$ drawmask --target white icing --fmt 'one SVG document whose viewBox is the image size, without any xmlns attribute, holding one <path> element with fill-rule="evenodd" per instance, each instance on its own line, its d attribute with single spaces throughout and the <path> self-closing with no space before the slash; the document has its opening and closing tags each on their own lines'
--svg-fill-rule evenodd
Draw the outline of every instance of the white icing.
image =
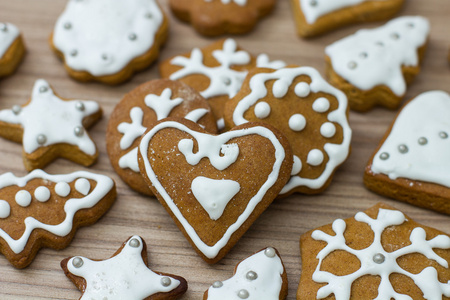
<svg viewBox="0 0 450 300">
<path fill-rule="evenodd" d="M 247 4 L 247 0 L 222 0 L 220 1 L 224 4 L 229 4 L 233 2 L 240 6 L 245 6 Z M 203 0 L 206 2 L 211 2 L 214 0 Z"/>
<path fill-rule="evenodd" d="M 357 5 L 364 2 L 369 1 L 378 1 L 376 0 L 338 0 L 340 1 L 332 0 L 297 0 L 300 2 L 300 6 L 303 14 L 308 24 L 312 24 L 316 22 L 318 18 L 322 16 L 333 12 L 346 7 Z"/>
<path fill-rule="evenodd" d="M 449 121 L 450 109 L 450 97 L 448 93 L 441 91 L 430 91 L 421 94 L 406 105 L 399 114 L 394 124 L 390 133 L 379 150 L 375 155 L 372 164 L 372 171 L 375 173 L 381 173 L 387 175 L 394 180 L 398 178 L 404 178 L 439 184 L 450 188 L 450 175 L 448 171 L 450 168 L 450 159 L 448 154 L 450 150 L 450 138 L 444 138 L 440 137 L 439 133 L 444 132 L 450 135 L 450 125 Z M 406 145 L 409 151 L 403 154 L 398 150 L 399 145 Z M 387 153 L 390 157 L 385 160 L 380 159 L 381 153 Z M 420 145 L 418 141 L 424 137 L 428 142 L 424 145 Z"/>
<path fill-rule="evenodd" d="M 256 66 L 259 68 L 263 68 L 280 69 L 286 67 L 286 63 L 285 62 L 280 60 L 270 61 L 268 55 L 264 54 L 259 54 L 256 60 Z"/>
<path fill-rule="evenodd" d="M 299 173 L 301 173 L 300 172 L 302 168 L 302 163 L 299 157 L 295 155 L 293 157 L 293 167 L 291 172 L 291 176 L 293 176 Z"/>
<path fill-rule="evenodd" d="M 45 202 L 49 200 L 51 195 L 50 191 L 47 187 L 43 186 L 39 186 L 34 192 L 34 195 L 37 201 L 38 200 L 40 202 Z"/>
<path fill-rule="evenodd" d="M 209 110 L 204 108 L 198 108 L 186 114 L 186 115 L 184 118 L 192 121 L 197 123 L 199 120 L 209 112 Z M 201 125 L 200 125 L 200 126 L 204 127 Z"/>
<path fill-rule="evenodd" d="M 191 189 L 193 194 L 198 201 L 207 212 L 212 220 L 216 220 L 220 218 L 229 202 L 240 190 L 240 185 L 238 182 L 231 180 L 218 180 L 200 176 L 192 180 Z"/>
<path fill-rule="evenodd" d="M 317 149 L 312 149 L 308 154 L 307 159 L 307 163 L 310 165 L 314 166 L 318 166 L 323 162 L 324 158 L 323 152 L 321 150 Z"/>
<path fill-rule="evenodd" d="M 176 288 L 180 285 L 180 281 L 170 277 L 170 284 L 164 287 L 161 283 L 162 278 L 167 276 L 157 274 L 148 268 L 142 258 L 143 240 L 138 236 L 133 236 L 118 254 L 106 260 L 95 261 L 84 257 L 74 257 L 69 260 L 67 264 L 68 271 L 72 274 L 83 278 L 86 282 L 86 287 L 80 300 L 97 299 L 120 300 L 124 299 L 135 300 L 139 300 L 146 299 L 151 296 L 158 293 L 168 293 Z M 81 267 L 77 268 L 73 265 L 73 260 L 82 258 L 83 263 Z M 139 240 L 139 247 L 134 247 L 130 245 L 130 241 L 134 239 Z"/>
<path fill-rule="evenodd" d="M 22 107 L 19 113 L 15 114 L 12 109 L 0 110 L 0 121 L 12 124 L 20 124 L 23 128 L 23 145 L 25 153 L 32 153 L 39 148 L 60 143 L 64 143 L 76 146 L 83 152 L 89 155 L 94 155 L 96 152 L 96 146 L 87 133 L 77 136 L 73 130 L 77 127 L 82 127 L 82 123 L 83 119 L 93 114 L 98 112 L 100 108 L 97 102 L 84 100 L 63 100 L 55 95 L 53 91 L 45 80 L 40 79 L 34 84 L 31 100 L 26 106 Z M 41 146 L 38 142 L 38 135 L 45 135 L 46 141 Z M 84 106 L 84 110 L 76 109 L 76 103 L 82 103 Z M 41 88 L 46 89 L 44 92 L 40 91 Z"/>
<path fill-rule="evenodd" d="M 11 208 L 8 202 L 4 200 L 0 200 L 0 219 L 3 219 L 9 217 L 10 214 Z"/>
<path fill-rule="evenodd" d="M 353 85 L 362 90 L 369 90 L 380 85 L 384 85 L 391 89 L 393 93 L 400 97 L 404 95 L 406 91 L 406 83 L 402 71 L 402 66 L 418 66 L 419 61 L 417 49 L 426 43 L 428 34 L 430 29 L 427 19 L 417 16 L 407 16 L 394 19 L 390 21 L 383 26 L 377 28 L 361 30 L 332 44 L 325 49 L 326 54 L 330 57 L 333 69 L 338 74 Z"/>
<path fill-rule="evenodd" d="M 138 147 L 135 147 L 130 151 L 125 154 L 120 158 L 118 163 L 120 168 L 124 169 L 128 168 L 138 173 L 139 172 L 138 155 Z"/>
<path fill-rule="evenodd" d="M 248 300 L 279 300 L 283 281 L 281 276 L 284 272 L 284 268 L 281 260 L 279 256 L 269 257 L 263 252 L 266 250 L 262 250 L 240 262 L 237 267 L 234 276 L 222 282 L 223 286 L 218 288 L 211 286 L 208 290 L 208 300 L 236 299 L 240 299 L 237 295 L 240 290 L 246 290 L 249 294 Z M 255 272 L 258 277 L 254 280 L 247 279 L 247 273 L 251 271 Z"/>
<path fill-rule="evenodd" d="M 330 103 L 329 100 L 323 97 L 320 97 L 313 102 L 313 106 L 312 107 L 315 112 L 322 113 L 327 112 L 330 107 Z"/>
<path fill-rule="evenodd" d="M 288 92 L 290 84 L 290 82 L 282 79 L 278 79 L 273 85 L 273 87 L 272 92 L 274 96 L 275 97 L 279 99 L 285 97 Z"/>
<path fill-rule="evenodd" d="M 58 196 L 65 197 L 69 195 L 71 191 L 70 185 L 66 182 L 58 182 L 55 186 L 55 191 Z"/>
<path fill-rule="evenodd" d="M 114 188 L 114 182 L 109 177 L 88 172 L 82 171 L 64 175 L 50 175 L 41 170 L 35 170 L 23 177 L 17 177 L 11 173 L 6 173 L 0 176 L 0 189 L 10 186 L 14 186 L 25 187 L 28 182 L 34 179 L 42 179 L 54 182 L 64 182 L 69 183 L 80 177 L 95 180 L 97 184 L 90 194 L 83 198 L 72 198 L 67 200 L 64 206 L 65 218 L 60 224 L 51 225 L 43 223 L 30 216 L 25 219 L 25 229 L 22 235 L 19 239 L 12 239 L 4 230 L 0 228 L 0 237 L 4 239 L 14 253 L 19 253 L 23 251 L 33 230 L 38 229 L 42 229 L 58 236 L 65 236 L 71 232 L 74 216 L 79 210 L 93 207 Z"/>
<path fill-rule="evenodd" d="M 130 116 L 132 123 L 123 122 L 118 125 L 117 130 L 124 135 L 123 136 L 120 141 L 120 148 L 123 150 L 128 149 L 132 145 L 134 141 L 138 138 L 146 131 L 146 127 L 142 126 L 143 117 L 144 111 L 139 107 L 133 107 L 130 111 Z"/>
<path fill-rule="evenodd" d="M 227 244 L 231 237 L 249 217 L 255 208 L 270 188 L 277 180 L 282 163 L 285 158 L 285 152 L 283 147 L 272 131 L 264 127 L 257 126 L 239 130 L 229 131 L 217 136 L 212 136 L 194 131 L 179 122 L 167 121 L 157 125 L 143 136 L 139 147 L 139 151 L 143 157 L 144 169 L 145 173 L 176 218 L 180 223 L 192 241 L 201 252 L 208 258 L 214 258 Z M 225 151 L 223 146 L 232 139 L 249 135 L 256 134 L 268 139 L 272 144 L 275 150 L 275 161 L 271 172 L 262 186 L 249 201 L 245 209 L 236 222 L 230 225 L 224 234 L 214 245 L 210 246 L 204 243 L 183 215 L 159 181 L 152 167 L 149 159 L 147 155 L 150 141 L 157 132 L 166 128 L 174 128 L 185 132 L 193 136 L 198 143 L 199 147 L 197 154 L 201 153 L 200 157 L 208 157 L 214 167 L 223 165 L 220 152 L 225 156 L 229 156 L 229 151 L 235 153 L 238 147 L 232 147 Z M 189 149 L 189 145 L 185 141 L 185 146 Z M 199 161 L 202 158 L 196 157 Z M 187 150 L 184 155 L 189 153 Z M 227 159 L 229 162 L 234 160 Z M 192 142 L 192 140 L 183 140 Z"/>
<path fill-rule="evenodd" d="M 271 111 L 271 107 L 270 106 L 267 102 L 261 101 L 256 104 L 254 110 L 255 116 L 260 119 L 263 119 L 269 116 Z"/>
<path fill-rule="evenodd" d="M 322 124 L 320 130 L 321 135 L 326 138 L 330 138 L 334 136 L 336 132 L 336 127 L 333 123 L 329 122 L 326 122 Z"/>
<path fill-rule="evenodd" d="M 28 191 L 22 190 L 21 190 L 17 192 L 15 196 L 15 200 L 17 203 L 19 205 L 23 207 L 28 207 L 31 203 L 32 199 L 31 195 Z"/>
<path fill-rule="evenodd" d="M 6 52 L 11 46 L 14 41 L 16 40 L 20 33 L 19 29 L 14 25 L 10 23 L 0 23 L 0 60 Z"/>
<path fill-rule="evenodd" d="M 305 82 L 300 82 L 295 86 L 295 90 L 294 90 L 296 95 L 301 98 L 307 97 L 310 94 L 311 90 L 309 84 Z"/>
<path fill-rule="evenodd" d="M 289 128 L 294 131 L 301 131 L 305 128 L 306 124 L 306 118 L 301 114 L 294 114 L 290 117 L 289 122 Z"/>
<path fill-rule="evenodd" d="M 450 283 L 442 283 L 438 280 L 436 269 L 428 267 L 418 274 L 411 273 L 401 268 L 397 262 L 398 258 L 405 255 L 415 253 L 423 254 L 428 260 L 433 260 L 444 268 L 448 268 L 448 262 L 437 254 L 433 249 L 450 249 L 450 238 L 445 235 L 439 235 L 430 240 L 426 240 L 426 231 L 420 227 L 414 228 L 409 236 L 410 244 L 391 252 L 386 251 L 382 245 L 381 240 L 382 233 L 387 229 L 395 234 L 396 225 L 400 225 L 407 221 L 404 215 L 399 211 L 379 209 L 377 218 L 373 219 L 361 211 L 355 215 L 355 220 L 368 224 L 374 233 L 373 243 L 366 249 L 356 250 L 347 245 L 344 235 L 346 224 L 344 220 L 338 219 L 333 222 L 332 227 L 336 235 L 329 235 L 319 230 L 314 231 L 311 235 L 313 239 L 328 243 L 317 255 L 319 262 L 312 276 L 313 280 L 318 283 L 326 283 L 326 285 L 320 288 L 317 293 L 317 298 L 322 299 L 334 293 L 336 300 L 350 299 L 352 283 L 357 279 L 366 275 L 380 276 L 381 280 L 378 290 L 378 295 L 376 299 L 412 300 L 409 296 L 396 292 L 392 286 L 388 276 L 395 273 L 409 277 L 422 291 L 425 299 L 432 300 L 441 300 L 443 296 L 450 297 Z M 361 265 L 360 269 L 353 273 L 341 277 L 328 272 L 320 270 L 323 260 L 331 253 L 339 250 L 345 251 L 357 257 Z M 385 257 L 383 262 L 375 262 L 374 257 L 377 253 Z"/>
<path fill-rule="evenodd" d="M 90 183 L 87 179 L 83 178 L 79 178 L 81 179 L 77 179 L 75 183 L 75 189 L 82 194 L 86 196 L 89 192 L 91 187 L 90 184 Z"/>
<path fill-rule="evenodd" d="M 58 50 L 63 53 L 66 64 L 72 69 L 79 71 L 86 71 L 95 76 L 111 75 L 117 73 L 130 63 L 133 59 L 144 54 L 154 45 L 155 37 L 160 28 L 164 17 L 155 0 L 106 0 L 84 1 L 71 0 L 67 4 L 66 8 L 56 22 L 53 37 L 53 43 Z M 72 55 L 75 50 L 77 55 Z"/>
<path fill-rule="evenodd" d="M 330 94 L 336 98 L 338 102 L 338 108 L 332 111 L 328 112 L 327 117 L 328 121 L 338 124 L 343 128 L 343 140 L 341 144 L 336 144 L 328 143 L 324 145 L 324 149 L 329 159 L 322 174 L 315 179 L 303 178 L 299 176 L 292 176 L 290 180 L 281 192 L 282 195 L 299 186 L 306 186 L 312 189 L 318 189 L 324 185 L 337 167 L 346 159 L 349 153 L 351 133 L 346 114 L 347 106 L 347 98 L 343 93 L 326 82 L 315 69 L 308 67 L 298 67 L 296 68 L 284 68 L 271 73 L 259 73 L 253 76 L 250 80 L 250 84 L 251 93 L 240 100 L 233 113 L 233 124 L 238 125 L 248 122 L 244 117 L 244 113 L 259 101 L 268 95 L 268 92 L 265 83 L 270 80 L 278 80 L 282 78 L 291 85 L 296 77 L 303 75 L 307 75 L 311 78 L 311 82 L 308 86 L 308 94 L 311 92 L 316 93 L 321 92 Z"/>
<path fill-rule="evenodd" d="M 170 112 L 177 106 L 181 104 L 184 100 L 180 98 L 171 99 L 172 95 L 172 91 L 169 87 L 163 90 L 160 96 L 152 94 L 147 95 L 144 100 L 146 105 L 150 108 L 154 110 L 157 116 L 157 120 L 160 120 L 169 116 Z"/>
</svg>

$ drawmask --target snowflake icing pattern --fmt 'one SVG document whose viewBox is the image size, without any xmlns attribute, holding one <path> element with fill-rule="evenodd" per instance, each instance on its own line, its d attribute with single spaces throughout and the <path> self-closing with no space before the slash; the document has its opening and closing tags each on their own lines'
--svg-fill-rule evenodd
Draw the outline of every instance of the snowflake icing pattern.
<svg viewBox="0 0 450 300">
<path fill-rule="evenodd" d="M 381 243 L 381 235 L 386 228 L 393 225 L 400 225 L 406 221 L 404 214 L 399 211 L 380 209 L 377 218 L 373 219 L 361 211 L 355 215 L 355 220 L 369 224 L 374 234 L 374 242 L 368 247 L 358 251 L 347 246 L 344 234 L 347 225 L 344 220 L 338 219 L 333 222 L 332 227 L 336 235 L 332 236 L 318 230 L 312 233 L 313 239 L 327 242 L 327 246 L 318 253 L 319 262 L 312 278 L 317 283 L 328 283 L 317 291 L 317 298 L 322 299 L 334 293 L 336 300 L 350 299 L 351 285 L 356 279 L 366 275 L 379 275 L 381 279 L 376 300 L 388 299 L 403 300 L 412 300 L 410 296 L 396 293 L 389 280 L 389 275 L 393 273 L 399 273 L 411 278 L 423 293 L 425 299 L 432 300 L 441 300 L 443 296 L 450 297 L 450 283 L 441 283 L 438 279 L 437 269 L 428 267 L 418 274 L 413 274 L 401 268 L 397 262 L 398 258 L 407 254 L 418 253 L 422 254 L 429 259 L 435 261 L 443 267 L 448 268 L 448 262 L 434 252 L 433 248 L 450 249 L 450 238 L 444 235 L 440 235 L 430 240 L 426 240 L 426 231 L 419 227 L 414 228 L 410 235 L 411 244 L 392 252 L 386 252 Z M 331 253 L 337 250 L 342 250 L 354 255 L 359 259 L 361 266 L 359 270 L 351 274 L 343 276 L 338 276 L 320 269 L 323 260 Z"/>
</svg>

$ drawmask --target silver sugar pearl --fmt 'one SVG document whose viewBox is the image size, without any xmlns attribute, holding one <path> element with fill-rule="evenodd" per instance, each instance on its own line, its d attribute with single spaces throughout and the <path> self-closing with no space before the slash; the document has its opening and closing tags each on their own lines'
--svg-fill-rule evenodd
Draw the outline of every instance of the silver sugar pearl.
<svg viewBox="0 0 450 300">
<path fill-rule="evenodd" d="M 223 283 L 221 281 L 217 281 L 213 283 L 212 286 L 214 288 L 219 288 L 223 286 Z"/>
<path fill-rule="evenodd" d="M 39 92 L 42 93 L 44 93 L 48 91 L 48 87 L 46 86 L 42 86 L 39 88 Z"/>
<path fill-rule="evenodd" d="M 79 268 L 83 266 L 84 262 L 83 262 L 82 258 L 78 257 L 75 257 L 74 259 L 73 257 L 72 264 L 75 268 Z"/>
<path fill-rule="evenodd" d="M 258 277 L 257 273 L 253 271 L 249 271 L 248 273 L 247 271 L 246 277 L 247 279 L 252 281 L 257 279 Z"/>
<path fill-rule="evenodd" d="M 267 257 L 275 257 L 276 253 L 275 249 L 271 247 L 267 247 L 269 248 L 266 248 L 264 252 Z"/>
<path fill-rule="evenodd" d="M 385 160 L 389 159 L 390 156 L 389 155 L 387 152 L 382 152 L 384 153 L 381 153 L 379 157 L 380 157 L 381 160 Z"/>
<path fill-rule="evenodd" d="M 107 59 L 108 61 L 108 55 L 107 54 L 103 54 L 102 53 L 101 58 L 106 61 Z"/>
<path fill-rule="evenodd" d="M 171 283 L 171 279 L 168 277 L 162 277 L 161 280 L 161 285 L 165 287 L 169 286 Z"/>
<path fill-rule="evenodd" d="M 130 240 L 129 245 L 134 248 L 138 248 L 140 245 L 140 241 L 138 239 L 134 238 Z"/>
<path fill-rule="evenodd" d="M 7 32 L 8 30 L 7 24 L 5 23 L 0 23 L 0 31 Z"/>
<path fill-rule="evenodd" d="M 137 35 L 135 33 L 131 33 L 128 35 L 128 39 L 132 41 L 136 40 L 137 39 Z"/>
<path fill-rule="evenodd" d="M 407 26 L 410 28 L 414 28 L 415 27 L 414 23 L 410 22 L 406 24 L 408 25 Z"/>
<path fill-rule="evenodd" d="M 249 296 L 249 292 L 247 290 L 243 289 L 241 289 L 240 291 L 239 289 L 238 296 L 239 298 L 243 299 L 247 299 Z"/>
<path fill-rule="evenodd" d="M 311 6 L 317 6 L 318 5 L 318 1 L 316 0 L 312 0 L 309 2 Z"/>
<path fill-rule="evenodd" d="M 78 51 L 76 49 L 72 49 L 74 50 L 71 50 L 70 55 L 74 57 L 78 55 Z"/>
<path fill-rule="evenodd" d="M 376 42 L 375 44 L 382 47 L 383 45 L 384 47 L 384 43 L 380 41 Z"/>
<path fill-rule="evenodd" d="M 145 15 L 145 18 L 149 19 L 153 18 L 153 16 L 151 12 L 147 12 Z"/>
<path fill-rule="evenodd" d="M 46 143 L 47 139 L 45 135 L 44 134 L 40 134 L 36 137 L 38 138 L 36 139 L 39 145 L 42 145 Z"/>
<path fill-rule="evenodd" d="M 392 39 L 397 40 L 401 37 L 400 36 L 398 33 L 392 33 L 390 36 Z"/>
<path fill-rule="evenodd" d="M 64 28 L 68 30 L 72 28 L 72 24 L 70 22 L 66 22 L 65 24 L 64 22 Z"/>
<path fill-rule="evenodd" d="M 444 139 L 448 138 L 448 134 L 446 132 L 442 131 L 440 132 L 439 133 L 439 137 L 443 139 Z"/>
<path fill-rule="evenodd" d="M 406 145 L 402 144 L 398 146 L 398 149 L 400 153 L 404 153 L 403 154 L 408 152 L 408 147 Z"/>
<path fill-rule="evenodd" d="M 223 81 L 225 85 L 229 86 L 231 83 L 231 79 L 227 77 L 223 78 Z"/>
<path fill-rule="evenodd" d="M 85 110 L 85 106 L 83 102 L 79 101 L 78 100 L 75 104 L 75 108 L 80 111 L 84 111 Z"/>
<path fill-rule="evenodd" d="M 383 254 L 379 253 L 375 254 L 373 257 L 373 261 L 378 264 L 380 264 L 384 262 L 385 260 L 385 256 Z"/>
<path fill-rule="evenodd" d="M 348 68 L 351 69 L 355 69 L 357 67 L 357 63 L 353 61 L 350 61 L 348 64 Z"/>
<path fill-rule="evenodd" d="M 74 129 L 74 134 L 79 137 L 81 137 L 84 133 L 84 128 L 81 126 L 76 126 Z"/>
<path fill-rule="evenodd" d="M 12 111 L 15 115 L 17 115 L 21 112 L 22 108 L 20 105 L 14 105 L 13 104 Z"/>
<path fill-rule="evenodd" d="M 364 58 L 363 59 L 368 57 L 368 54 L 365 52 L 361 52 L 359 55 L 360 58 Z"/>
<path fill-rule="evenodd" d="M 428 141 L 425 137 L 421 137 L 418 139 L 418 143 L 421 145 L 425 145 L 429 142 Z"/>
</svg>

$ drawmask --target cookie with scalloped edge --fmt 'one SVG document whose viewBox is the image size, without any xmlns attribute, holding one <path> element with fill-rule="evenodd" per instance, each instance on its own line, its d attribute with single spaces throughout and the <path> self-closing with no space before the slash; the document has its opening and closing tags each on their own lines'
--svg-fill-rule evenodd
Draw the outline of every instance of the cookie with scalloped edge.
<svg viewBox="0 0 450 300">
<path fill-rule="evenodd" d="M 348 123 L 348 105 L 346 96 L 342 92 L 328 84 L 314 68 L 308 67 L 289 66 L 278 70 L 257 68 L 249 72 L 239 93 L 225 104 L 225 128 L 229 128 L 249 122 L 262 122 L 278 129 L 285 135 L 291 144 L 294 156 L 294 161 L 291 178 L 279 195 L 286 196 L 295 192 L 310 194 L 316 194 L 324 191 L 330 183 L 336 170 L 346 159 L 350 152 L 350 144 L 352 132 Z"/>
<path fill-rule="evenodd" d="M 396 209 L 380 202 L 364 212 L 358 212 L 354 217 L 345 220 L 337 219 L 331 224 L 323 226 L 302 235 L 300 241 L 302 264 L 302 272 L 297 295 L 297 300 L 328 299 L 345 300 L 354 299 L 450 299 L 450 236 L 436 229 L 421 225 Z"/>
<path fill-rule="evenodd" d="M 156 0 L 143 1 L 139 0 L 107 0 L 85 1 L 69 0 L 65 9 L 56 22 L 54 29 L 49 39 L 50 47 L 63 62 L 66 70 L 71 77 L 81 82 L 96 81 L 113 85 L 122 83 L 130 78 L 135 73 L 143 70 L 150 66 L 158 57 L 160 49 L 167 39 L 168 33 L 168 19 Z"/>
<path fill-rule="evenodd" d="M 46 247 L 58 250 L 66 248 L 73 239 L 78 228 L 93 224 L 105 214 L 114 202 L 116 195 L 114 180 L 106 176 L 88 172 L 80 171 L 69 174 L 55 175 L 48 174 L 41 170 L 36 170 L 23 177 L 17 177 L 11 173 L 6 173 L 0 176 L 0 251 L 15 268 L 24 268 L 32 262 L 40 248 Z"/>
<path fill-rule="evenodd" d="M 8 23 L 0 23 L 0 78 L 8 76 L 14 73 L 23 59 L 25 55 L 26 51 L 24 42 L 21 34 L 18 28 L 14 24 Z"/>
<path fill-rule="evenodd" d="M 180 276 L 159 272 L 155 272 L 148 268 L 148 263 L 147 246 L 144 240 L 139 236 L 135 235 L 127 239 L 111 258 L 103 260 L 92 260 L 88 258 L 78 256 L 66 258 L 61 262 L 61 266 L 65 274 L 76 286 L 82 293 L 81 299 L 100 299 L 119 300 L 123 299 L 134 300 L 172 300 L 177 299 L 183 295 L 186 291 L 188 286 L 186 280 Z"/>
<path fill-rule="evenodd" d="M 269 206 L 289 179 L 292 166 L 292 153 L 289 144 L 284 136 L 271 126 L 260 123 L 248 123 L 218 135 L 213 135 L 194 122 L 184 119 L 167 118 L 159 122 L 142 137 L 139 148 L 139 166 L 142 174 L 153 192 L 199 255 L 208 263 L 215 263 L 225 256 L 252 224 Z"/>
<path fill-rule="evenodd" d="M 224 34 L 243 34 L 252 30 L 260 19 L 269 14 L 273 9 L 277 0 L 195 0 L 191 1 L 179 0 L 170 0 L 169 3 L 171 9 L 175 16 L 181 20 L 190 23 L 197 32 L 206 36 L 216 36 Z"/>
<path fill-rule="evenodd" d="M 102 110 L 97 102 L 90 100 L 65 99 L 56 94 L 48 83 L 44 79 L 40 79 L 35 82 L 30 100 L 25 105 L 15 105 L 10 109 L 0 110 L 0 136 L 23 145 L 22 155 L 25 167 L 29 171 L 43 168 L 57 158 L 61 157 L 85 166 L 90 166 L 97 160 L 98 152 L 96 145 L 85 129 L 90 127 L 102 117 Z"/>
<path fill-rule="evenodd" d="M 323 34 L 347 25 L 368 22 L 387 20 L 394 16 L 402 7 L 404 0 L 341 0 L 337 1 L 333 0 L 290 0 L 296 23 L 296 28 L 299 36 L 304 37 L 311 37 Z"/>
<path fill-rule="evenodd" d="M 149 195 L 153 194 L 139 172 L 138 157 L 138 147 L 141 135 L 158 121 L 167 117 L 173 117 L 186 118 L 198 123 L 209 132 L 217 133 L 216 121 L 206 100 L 194 89 L 181 82 L 164 79 L 158 79 L 142 84 L 125 95 L 115 107 L 110 117 L 106 134 L 106 145 L 111 164 L 118 175 L 133 189 L 141 193 Z"/>
</svg>

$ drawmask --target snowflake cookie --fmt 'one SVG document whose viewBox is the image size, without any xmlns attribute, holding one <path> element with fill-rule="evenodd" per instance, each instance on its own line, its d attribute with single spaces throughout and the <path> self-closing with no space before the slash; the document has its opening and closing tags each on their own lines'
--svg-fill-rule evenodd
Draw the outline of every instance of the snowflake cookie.
<svg viewBox="0 0 450 300">
<path fill-rule="evenodd" d="M 123 99 L 117 104 L 110 118 L 106 135 L 106 143 L 109 157 L 112 165 L 118 174 L 130 187 L 139 192 L 149 195 L 154 195 L 140 174 L 138 163 L 138 147 L 141 135 L 158 121 L 167 117 L 176 117 L 189 119 L 203 126 L 208 132 L 217 133 L 216 121 L 206 100 L 196 91 L 182 82 L 161 79 L 150 81 L 139 86 L 125 95 Z"/>
<path fill-rule="evenodd" d="M 80 299 L 96 299 L 121 300 L 125 299 L 130 300 L 168 300 L 177 299 L 187 291 L 187 283 L 185 279 L 179 276 L 158 272 L 154 272 L 148 268 L 148 264 L 147 247 L 145 241 L 139 236 L 136 235 L 129 238 L 116 252 L 111 258 L 104 260 L 92 260 L 88 258 L 77 256 L 64 259 L 60 264 L 66 275 L 77 287 L 83 294 Z"/>
<path fill-rule="evenodd" d="M 69 0 L 65 9 L 56 22 L 50 41 L 50 45 L 54 52 L 64 61 L 65 67 L 70 76 L 79 81 L 97 81 L 109 84 L 118 84 L 130 78 L 135 72 L 145 69 L 157 58 L 160 48 L 167 38 L 168 32 L 168 20 L 156 0 Z"/>
<path fill-rule="evenodd" d="M 294 162 L 291 179 L 281 192 L 282 197 L 296 192 L 312 194 L 321 192 L 328 186 L 337 167 L 343 163 L 348 156 L 350 150 L 351 130 L 349 126 L 347 116 L 348 112 L 347 99 L 343 93 L 326 82 L 316 70 L 310 67 L 300 67 L 291 66 L 277 70 L 260 68 L 250 71 L 239 93 L 225 105 L 225 122 L 226 128 L 251 122 L 261 122 L 269 124 L 281 131 L 288 139 L 292 147 L 294 155 Z"/>
<path fill-rule="evenodd" d="M 26 51 L 24 42 L 19 30 L 16 26 L 10 23 L 0 23 L 0 78 L 5 77 L 12 74 L 17 68 L 22 60 L 24 56 Z"/>
<path fill-rule="evenodd" d="M 419 16 L 404 16 L 392 20 L 379 28 L 361 30 L 326 47 L 327 75 L 333 85 L 344 91 L 349 99 L 350 108 L 359 111 L 366 111 L 377 105 L 381 105 L 390 109 L 396 109 L 405 95 L 407 84 L 411 83 L 420 70 L 420 64 L 423 58 L 430 28 L 428 20 Z"/>
<path fill-rule="evenodd" d="M 168 118 L 159 122 L 142 137 L 139 147 L 139 166 L 142 174 L 155 195 L 174 220 L 198 254 L 208 263 L 216 263 L 230 250 L 258 217 L 272 202 L 289 179 L 292 167 L 292 152 L 285 137 L 268 125 L 252 123 L 237 127 L 219 135 L 210 134 L 199 125 L 189 120 Z"/>
<path fill-rule="evenodd" d="M 15 105 L 10 109 L 0 110 L 0 136 L 13 141 L 23 144 L 23 158 L 25 167 L 28 171 L 42 168 L 58 157 L 62 157 L 85 166 L 90 166 L 95 162 L 98 156 L 98 150 L 85 128 L 90 127 L 101 118 L 102 112 L 97 102 L 85 100 L 70 100 L 59 97 L 45 80 L 40 79 L 35 82 L 30 101 L 24 105 Z"/>
<path fill-rule="evenodd" d="M 394 15 L 401 9 L 404 0 L 310 0 L 291 0 L 292 7 L 297 27 L 298 34 L 302 37 L 310 37 L 320 35 L 325 33 L 347 25 L 364 22 L 378 21 L 390 19 Z"/>
<path fill-rule="evenodd" d="M 285 66 L 284 62 L 280 61 L 269 61 L 267 55 L 261 54 L 255 59 L 251 54 L 239 48 L 235 40 L 231 39 L 226 39 L 214 43 L 202 49 L 194 48 L 191 53 L 186 54 L 174 57 L 163 62 L 160 66 L 160 73 L 163 78 L 169 78 L 172 80 L 179 80 L 189 85 L 198 91 L 203 97 L 207 99 L 218 122 L 219 129 L 223 129 L 223 109 L 226 101 L 235 96 L 240 89 L 245 78 L 249 70 L 257 66 L 277 69 Z"/>
<path fill-rule="evenodd" d="M 278 251 L 274 248 L 268 247 L 254 254 L 240 262 L 235 268 L 233 277 L 224 281 L 216 281 L 204 294 L 204 300 L 222 300 L 220 299 L 235 300 L 245 299 L 252 300 L 282 300 L 286 298 L 287 294 L 288 284 L 286 271 Z"/>
<path fill-rule="evenodd" d="M 271 12 L 276 4 L 276 0 L 194 0 L 190 1 L 182 0 L 170 0 L 169 4 L 173 13 L 180 19 L 184 21 L 192 24 L 196 31 L 205 36 L 216 36 L 228 33 L 233 34 L 242 34 L 251 31 L 259 20 Z"/>
<path fill-rule="evenodd" d="M 17 177 L 11 173 L 6 173 L 0 176 L 0 250 L 14 267 L 23 268 L 30 264 L 40 248 L 47 247 L 60 250 L 67 247 L 74 237 L 76 230 L 80 227 L 95 223 L 101 216 L 105 214 L 115 200 L 116 192 L 113 180 L 106 176 L 82 171 L 61 175 L 50 175 L 41 170 L 36 170 L 23 177 Z"/>
<path fill-rule="evenodd" d="M 429 91 L 419 95 L 406 104 L 400 112 L 367 165 L 364 176 L 364 182 L 367 187 L 377 193 L 402 201 L 450 215 L 450 162 L 448 155 L 450 148 L 450 126 L 448 119 L 450 112 L 450 95 L 443 91 Z"/>
<path fill-rule="evenodd" d="M 381 203 L 363 212 L 357 213 L 354 218 L 345 220 L 337 219 L 333 223 L 308 232 L 301 236 L 302 274 L 297 296 L 298 300 L 319 299 L 329 299 L 344 300 L 348 299 L 405 300 L 421 299 L 432 300 L 450 299 L 450 236 L 435 229 L 423 226 L 415 222 L 401 212 Z"/>
</svg>

